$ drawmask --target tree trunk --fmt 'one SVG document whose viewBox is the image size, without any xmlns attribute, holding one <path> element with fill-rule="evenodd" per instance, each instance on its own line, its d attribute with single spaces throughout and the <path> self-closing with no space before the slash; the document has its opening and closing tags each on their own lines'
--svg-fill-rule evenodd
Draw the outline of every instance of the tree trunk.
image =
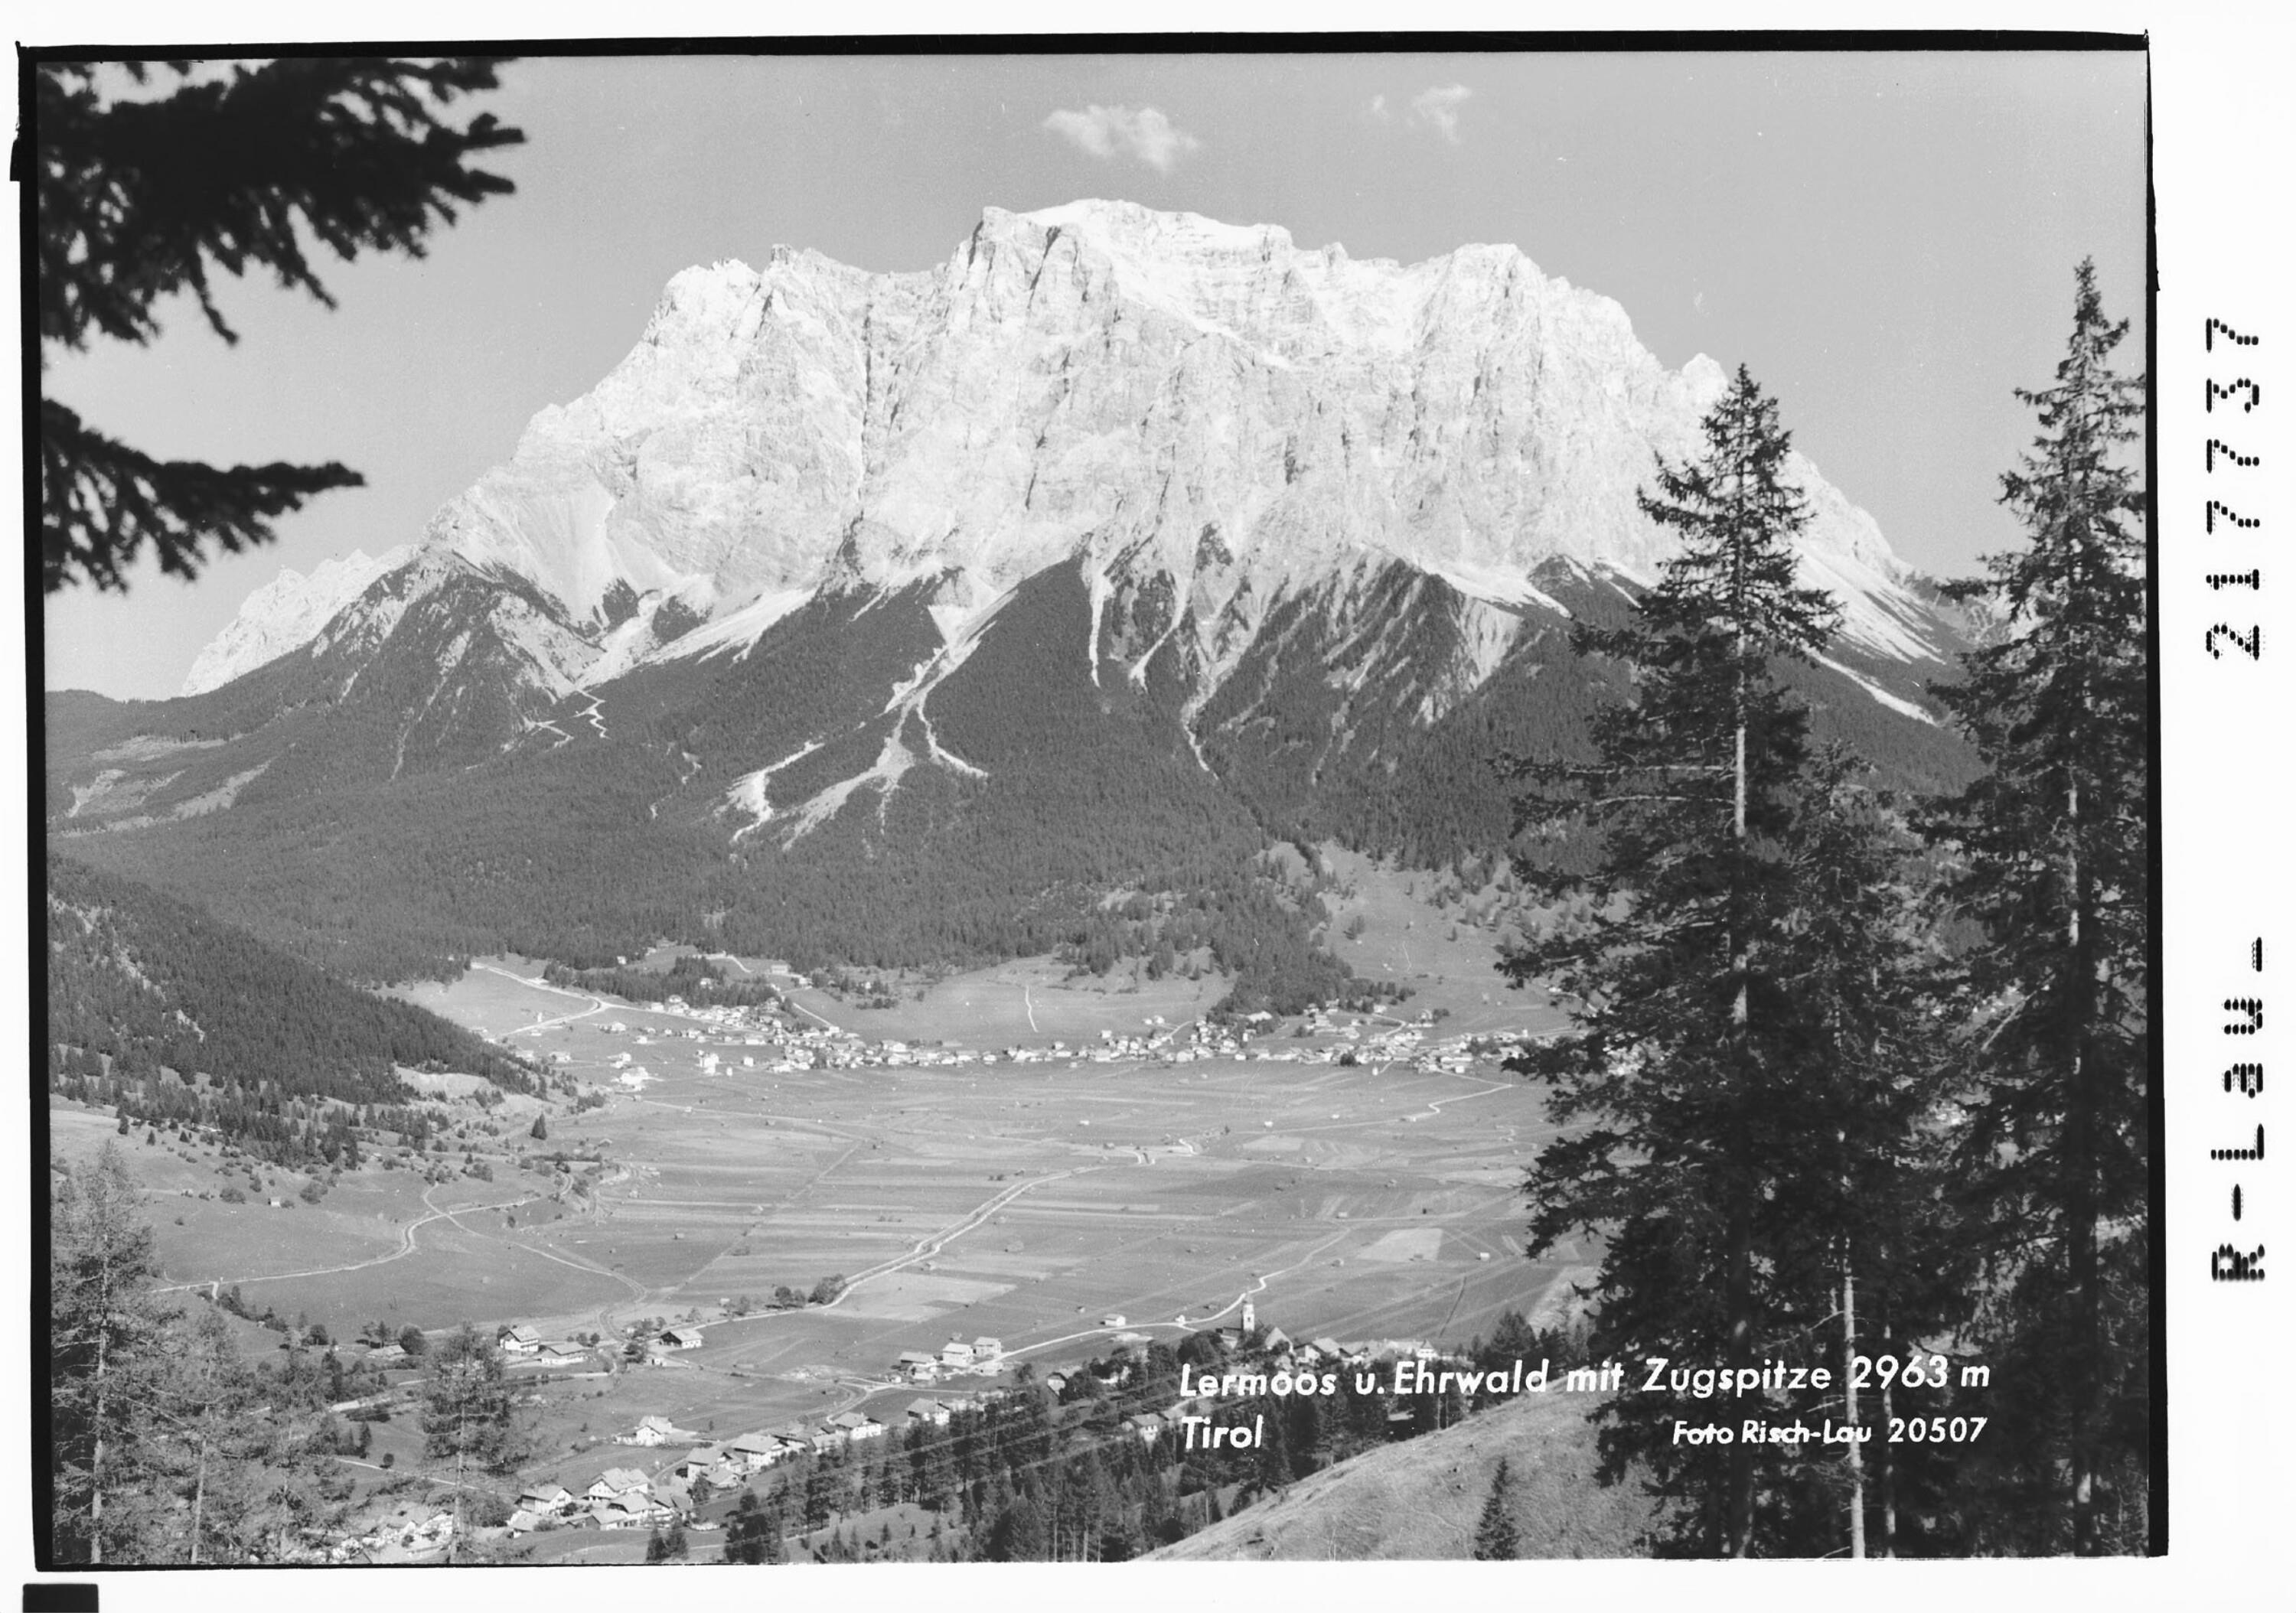
<svg viewBox="0 0 2296 1613">
<path fill-rule="evenodd" d="M 1882 1535 L 1881 1555 L 1885 1558 L 1894 1557 L 1896 1527 L 1895 1465 L 1893 1449 L 1886 1441 L 1880 1446 L 1879 1483 L 1882 1515 Z M 1882 1425 L 1886 1431 L 1893 1417 L 1891 1384 L 1890 1379 L 1883 1379 L 1881 1388 Z M 1889 1308 L 1885 1299 L 1881 1320 L 1882 1354 L 1893 1354 Z"/>
<path fill-rule="evenodd" d="M 443 1561 L 449 1566 L 454 1562 L 462 1542 L 463 1510 L 463 1480 L 468 1444 L 467 1416 L 458 1418 L 453 1525 Z"/>
<path fill-rule="evenodd" d="M 1843 1337 L 1843 1363 L 1845 1399 L 1845 1416 L 1850 1433 L 1847 1461 L 1849 1475 L 1849 1519 L 1850 1556 L 1856 1560 L 1866 1557 L 1865 1506 L 1865 1485 L 1861 1446 L 1857 1438 L 1858 1423 L 1855 1366 L 1857 1346 L 1854 1272 L 1851 1261 L 1845 1256 L 1842 1281 Z"/>
<path fill-rule="evenodd" d="M 198 1565 L 204 1489 L 204 1472 L 209 1445 L 203 1436 L 200 1443 L 195 1475 L 195 1487 L 191 1513 L 189 1561 L 192 1566 Z"/>
<path fill-rule="evenodd" d="M 103 1329 L 109 1326 L 109 1314 L 99 1314 L 94 1397 L 94 1444 L 90 1471 L 91 1498 L 90 1547 L 92 1566 L 102 1565 L 102 1468 L 104 1449 L 106 1361 L 108 1339 Z M 103 1299 L 108 1309 L 109 1290 L 106 1284 Z"/>
<path fill-rule="evenodd" d="M 2082 922 L 2090 904 L 2087 872 L 2080 854 L 2080 794 L 2077 781 L 2068 790 L 2070 898 L 2068 921 L 2070 1001 L 2066 1003 L 2068 1279 L 2076 1308 L 2076 1331 L 2071 1363 L 2070 1459 L 2072 1467 L 2075 1554 L 2089 1555 L 2096 1552 L 2095 1444 L 2100 1414 L 2097 1402 L 2103 1366 L 2103 1298 L 2096 1249 L 2095 1113 L 2084 1045 L 2093 1007 L 2092 929 Z"/>
<path fill-rule="evenodd" d="M 1733 1178 L 1725 1183 L 1731 1200 L 1728 1213 L 1726 1283 L 1726 1363 L 1734 1370 L 1748 1365 L 1751 1339 L 1751 1215 L 1746 1200 L 1747 1147 L 1742 1123 L 1735 1127 L 1729 1163 Z M 1742 554 L 1734 556 L 1733 604 L 1738 614 L 1735 683 L 1732 885 L 1734 904 L 1741 883 L 1748 813 L 1747 733 Z M 1751 1546 L 1753 1452 L 1742 1443 L 1729 1446 L 1726 1511 L 1726 1555 L 1745 1557 Z M 1740 912 L 1732 913 L 1731 960 L 1736 984 L 1731 1015 L 1735 1057 L 1733 1077 L 1741 1087 L 1734 1101 L 1742 1106 L 1749 1057 L 1747 1044 L 1750 1017 L 1749 959 Z"/>
<path fill-rule="evenodd" d="M 1742 1202 L 1734 1202 L 1729 1215 L 1726 1306 L 1729 1327 L 1726 1363 L 1734 1371 L 1749 1365 L 1751 1334 L 1751 1216 Z M 1754 1451 L 1751 1446 L 1741 1441 L 1728 1446 L 1726 1519 L 1726 1555 L 1735 1558 L 1747 1556 L 1751 1544 Z"/>
</svg>

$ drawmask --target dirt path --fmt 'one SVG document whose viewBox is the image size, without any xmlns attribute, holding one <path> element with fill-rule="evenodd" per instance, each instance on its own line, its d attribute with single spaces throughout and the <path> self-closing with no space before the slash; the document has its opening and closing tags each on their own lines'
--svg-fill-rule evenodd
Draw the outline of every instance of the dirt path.
<svg viewBox="0 0 2296 1613">
<path fill-rule="evenodd" d="M 1444 1104 L 1461 1102 L 1509 1089 L 1511 1084 L 1503 1082 L 1491 1085 L 1473 1093 L 1442 1100 L 1429 1100 L 1429 1109 L 1424 1112 L 1425 1118 L 1435 1118 L 1440 1115 Z M 1436 1073 L 1451 1075 L 1462 1079 L 1475 1078 L 1460 1072 L 1444 1071 Z"/>
<path fill-rule="evenodd" d="M 333 1266 L 281 1273 L 214 1279 L 168 1285 L 154 1291 L 162 1292 L 187 1291 L 219 1284 L 235 1286 L 261 1281 L 290 1280 L 341 1273 L 368 1268 L 399 1260 L 416 1251 L 415 1230 L 439 1218 L 454 1220 L 460 1210 L 509 1209 L 538 1200 L 543 1195 L 530 1194 L 503 1203 L 464 1205 L 455 1210 L 438 1208 L 430 1198 L 432 1190 L 425 1189 L 422 1201 L 430 1211 L 401 1229 L 401 1248 L 389 1254 Z M 454 1222 L 462 1231 L 472 1231 L 457 1221 Z"/>
<path fill-rule="evenodd" d="M 505 1033 L 505 1036 L 519 1034 L 535 1034 L 605 1011 L 608 1005 L 603 998 L 570 991 L 549 984 L 539 978 L 529 978 L 487 963 L 474 962 L 471 967 L 489 972 L 537 990 L 589 1002 L 590 1006 L 582 1011 L 516 1028 Z"/>
<path fill-rule="evenodd" d="M 808 1310 L 823 1311 L 835 1309 L 866 1283 L 889 1275 L 941 1251 L 947 1244 L 983 1224 L 997 1211 L 1030 1191 L 1099 1167 L 1081 1167 L 1024 1181 L 996 1194 L 954 1223 L 915 1241 L 907 1252 L 867 1267 L 849 1279 L 835 1298 L 820 1306 L 808 1306 Z M 757 1312 L 747 1317 L 731 1318 L 709 1325 L 721 1326 L 800 1313 L 789 1312 Z"/>
</svg>

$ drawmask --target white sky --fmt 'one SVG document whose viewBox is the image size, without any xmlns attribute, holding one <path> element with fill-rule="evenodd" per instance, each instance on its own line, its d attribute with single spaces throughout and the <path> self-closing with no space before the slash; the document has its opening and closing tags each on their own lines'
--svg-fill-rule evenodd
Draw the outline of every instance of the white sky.
<svg viewBox="0 0 2296 1613">
<path fill-rule="evenodd" d="M 2144 59 L 2136 53 L 782 57 L 526 60 L 487 102 L 529 139 L 497 160 L 520 191 L 465 213 L 420 262 L 375 258 L 325 271 L 338 312 L 259 281 L 226 285 L 222 303 L 244 340 L 227 348 L 184 307 L 150 348 L 103 345 L 57 364 L 49 385 L 94 422 L 153 453 L 227 461 L 340 460 L 366 473 L 368 487 L 320 497 L 267 550 L 217 561 L 196 585 L 143 576 L 125 601 L 78 591 L 48 604 L 48 684 L 148 698 L 173 694 L 198 651 L 279 568 L 414 541 L 436 507 L 510 454 L 528 417 L 593 386 L 636 340 L 663 284 L 685 265 L 799 244 L 874 270 L 917 269 L 946 258 L 989 204 L 1021 211 L 1095 194 L 1288 228 L 1299 243 L 1413 262 L 1474 241 L 1515 243 L 1545 270 L 1619 299 L 1644 343 L 1671 366 L 1700 353 L 1752 366 L 1800 446 L 1916 565 L 1953 573 L 2016 537 L 1992 496 L 2033 427 L 2010 389 L 2046 383 L 2070 323 L 2072 265 L 2095 256 L 2111 312 L 2141 315 Z"/>
</svg>

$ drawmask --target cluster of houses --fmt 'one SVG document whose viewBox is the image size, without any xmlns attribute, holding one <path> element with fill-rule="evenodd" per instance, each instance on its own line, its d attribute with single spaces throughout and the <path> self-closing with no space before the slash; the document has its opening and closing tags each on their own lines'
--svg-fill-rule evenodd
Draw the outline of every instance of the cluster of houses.
<svg viewBox="0 0 2296 1613">
<path fill-rule="evenodd" d="M 570 1340 L 544 1339 L 537 1329 L 529 1324 L 517 1324 L 502 1329 L 497 1335 L 497 1347 L 504 1357 L 515 1364 L 537 1364 L 547 1366 L 574 1366 L 586 1362 L 592 1354 L 589 1347 Z"/>
<path fill-rule="evenodd" d="M 986 1404 L 1004 1398 L 1005 1391 L 995 1388 L 972 1395 L 915 1398 L 904 1408 L 903 1421 L 905 1429 L 922 1424 L 946 1428 L 956 1413 L 980 1410 Z"/>
<path fill-rule="evenodd" d="M 343 1538 L 329 1547 L 326 1557 L 330 1563 L 340 1566 L 358 1558 L 373 1564 L 411 1560 L 444 1549 L 454 1534 L 453 1514 L 441 1511 L 426 1519 L 387 1523 L 363 1535 Z"/>
<path fill-rule="evenodd" d="M 524 1533 L 549 1525 L 600 1528 L 646 1528 L 666 1524 L 691 1509 L 691 1499 L 682 1486 L 657 1486 L 652 1479 L 636 1469 L 618 1467 L 605 1470 L 579 1495 L 552 1481 L 529 1486 L 519 1497 L 507 1525 L 512 1533 Z"/>
<path fill-rule="evenodd" d="M 748 1433 L 726 1440 L 697 1444 L 671 1467 L 674 1477 L 689 1484 L 701 1479 L 718 1490 L 737 1485 L 750 1476 L 791 1457 L 804 1454 L 820 1455 L 886 1437 L 888 1425 L 860 1411 L 847 1411 L 813 1426 L 795 1421 L 781 1429 Z"/>
<path fill-rule="evenodd" d="M 694 1445 L 675 1462 L 658 1483 L 631 1467 L 609 1469 L 578 1496 L 554 1483 L 532 1486 L 521 1497 L 510 1527 L 520 1531 L 539 1527 L 546 1519 L 578 1527 L 646 1527 L 691 1511 L 697 1482 L 717 1492 L 736 1487 L 752 1476 L 797 1455 L 824 1455 L 887 1437 L 892 1428 L 865 1412 L 849 1410 L 813 1425 L 801 1422 Z M 922 1422 L 944 1427 L 959 1412 L 974 1411 L 1005 1393 L 992 1388 L 972 1394 L 911 1401 L 900 1422 L 904 1429 Z M 647 1416 L 617 1443 L 656 1447 L 701 1437 L 660 1416 Z"/>
<path fill-rule="evenodd" d="M 1003 1371 L 1004 1348 L 999 1339 L 983 1336 L 969 1343 L 953 1339 L 936 1354 L 918 1351 L 903 1352 L 896 1361 L 896 1370 L 911 1382 L 931 1382 L 947 1375 L 968 1372 L 996 1372 Z"/>
<path fill-rule="evenodd" d="M 950 1066 L 990 1062 L 1029 1064 L 1155 1060 L 1175 1064 L 1216 1060 L 1330 1064 L 1346 1057 L 1407 1064 L 1424 1072 L 1463 1072 L 1477 1057 L 1467 1036 L 1431 1041 L 1432 1019 L 1425 1013 L 1409 1024 L 1369 1027 L 1361 1018 L 1344 1018 L 1335 1004 L 1317 1004 L 1306 1014 L 1301 1027 L 1310 1036 L 1332 1038 L 1316 1044 L 1267 1041 L 1279 1023 L 1267 1012 L 1254 1012 L 1237 1024 L 1217 1026 L 1201 1021 L 1173 1027 L 1152 1015 L 1137 1033 L 1103 1029 L 1095 1041 L 1009 1047 L 985 1052 L 887 1039 L 871 1042 L 855 1033 L 823 1023 L 800 1025 L 782 1020 L 767 1009 L 723 1006 L 693 1007 L 671 995 L 660 1011 L 706 1022 L 722 1041 L 738 1040 L 755 1053 L 702 1052 L 698 1065 L 709 1074 L 741 1069 L 783 1075 L 819 1069 Z M 615 1060 L 622 1084 L 636 1089 L 653 1078 L 623 1054 Z M 709 1032 L 687 1027 L 661 1032 L 662 1040 L 701 1042 Z M 630 1027 L 618 1019 L 595 1026 L 602 1034 L 627 1035 Z"/>
<path fill-rule="evenodd" d="M 1351 1052 L 1357 1061 L 1406 1063 L 1425 1073 L 1464 1073 L 1478 1060 L 1478 1037 L 1466 1034 L 1439 1039 L 1432 1038 L 1433 1015 L 1425 1011 L 1410 1022 L 1368 1027 L 1360 1018 L 1341 1022 L 1333 1008 L 1320 1004 L 1308 1011 L 1301 1027 L 1310 1036 L 1336 1036 L 1337 1044 L 1287 1053 L 1255 1054 L 1254 1058 L 1290 1058 L 1300 1061 L 1331 1062 Z"/>
<path fill-rule="evenodd" d="M 691 1514 L 699 1493 L 728 1491 L 777 1463 L 800 1455 L 822 1455 L 886 1437 L 893 1429 L 864 1411 L 848 1410 L 816 1424 L 800 1423 L 709 1441 L 660 1415 L 648 1415 L 617 1443 L 652 1448 L 698 1440 L 657 1478 L 632 1467 L 610 1467 L 578 1494 L 554 1482 L 537 1482 L 521 1494 L 508 1524 L 513 1534 L 547 1527 L 652 1528 Z M 1238 1325 L 1221 1330 L 1221 1338 L 1233 1348 L 1256 1339 L 1258 1356 L 1267 1371 L 1360 1366 L 1379 1355 L 1431 1355 L 1430 1347 L 1415 1339 L 1345 1344 L 1327 1336 L 1295 1342 L 1276 1327 L 1258 1331 L 1248 1299 Z M 906 1352 L 900 1357 L 900 1371 L 915 1382 L 933 1381 L 953 1373 L 996 1370 L 1004 1355 L 999 1340 L 986 1338 L 950 1340 L 939 1353 Z M 334 1549 L 334 1561 L 379 1551 L 415 1554 L 442 1546 L 452 1520 L 443 1514 L 433 1519 L 345 1542 Z M 1009 1391 L 990 1386 L 970 1393 L 914 1398 L 903 1410 L 899 1427 L 945 1426 L 956 1415 L 1004 1398 Z M 1146 1444 L 1181 1429 L 1187 1417 L 1203 1415 L 1215 1403 L 1198 1395 L 1126 1419 L 1126 1427 Z M 1128 1380 L 1149 1341 L 1142 1333 L 1123 1333 L 1112 1355 L 1079 1369 L 1112 1386 Z M 538 1345 L 531 1328 L 512 1328 L 502 1335 L 505 1353 Z M 1075 1373 L 1053 1373 L 1045 1383 L 1056 1396 L 1063 1393 Z M 668 1335 L 699 1330 L 672 1328 Z"/>
<path fill-rule="evenodd" d="M 499 1329 L 496 1341 L 502 1355 L 513 1365 L 573 1366 L 590 1362 L 596 1347 L 575 1341 L 545 1339 L 532 1324 L 514 1324 Z M 706 1341 L 702 1329 L 694 1323 L 682 1323 L 666 1327 L 644 1342 L 649 1353 L 655 1355 L 701 1347 Z M 381 1364 L 384 1350 L 370 1351 L 367 1360 Z M 404 1361 L 403 1352 L 395 1359 Z"/>
</svg>

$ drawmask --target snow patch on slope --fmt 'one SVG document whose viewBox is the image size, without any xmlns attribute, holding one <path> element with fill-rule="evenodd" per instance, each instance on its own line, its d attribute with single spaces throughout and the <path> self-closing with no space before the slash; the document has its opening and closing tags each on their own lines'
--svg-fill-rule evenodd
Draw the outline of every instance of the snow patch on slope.
<svg viewBox="0 0 2296 1613">
<path fill-rule="evenodd" d="M 1816 658 L 1817 663 L 1841 675 L 1857 685 L 1885 708 L 1932 726 L 1938 725 L 1937 719 L 1923 708 L 1892 693 L 1865 675 L 1822 654 Z"/>
<path fill-rule="evenodd" d="M 1803 548 L 1797 553 L 1797 581 L 1802 585 L 1824 589 L 1841 608 L 1840 637 L 1881 658 L 1907 662 L 1941 659 L 1942 651 L 1922 625 L 1931 616 L 1912 594 L 1882 569 L 1844 553 Z"/>
<path fill-rule="evenodd" d="M 736 843 L 770 821 L 775 814 L 766 784 L 772 775 L 821 749 L 824 741 L 818 739 L 808 741 L 795 753 L 741 777 L 727 792 L 724 809 L 746 813 L 751 821 L 735 832 L 732 839 Z"/>
<path fill-rule="evenodd" d="M 1014 594 L 1008 590 L 985 606 L 959 619 L 940 607 L 932 608 L 936 624 L 948 639 L 943 649 L 918 666 L 908 679 L 894 688 L 882 715 L 900 714 L 904 727 L 908 717 L 915 716 L 925 736 L 929 760 L 970 777 L 986 779 L 988 772 L 940 747 L 924 707 L 931 693 L 955 673 L 979 648 L 990 624 Z"/>
<path fill-rule="evenodd" d="M 1560 602 L 1538 588 L 1528 577 L 1503 568 L 1475 564 L 1464 560 L 1413 560 L 1409 562 L 1439 577 L 1470 598 L 1500 605 L 1537 605 L 1569 619 L 1572 613 Z"/>
<path fill-rule="evenodd" d="M 865 772 L 822 790 L 797 809 L 797 821 L 782 842 L 784 851 L 822 823 L 835 815 L 857 790 L 873 783 L 882 788 L 879 809 L 881 822 L 901 777 L 918 762 L 914 754 L 901 741 L 901 727 L 897 725 L 887 738 L 875 762 Z"/>
<path fill-rule="evenodd" d="M 661 648 L 655 659 L 666 660 L 698 657 L 706 658 L 734 651 L 736 662 L 745 658 L 767 629 L 815 597 L 812 588 L 767 590 L 744 603 L 693 629 Z"/>
</svg>

